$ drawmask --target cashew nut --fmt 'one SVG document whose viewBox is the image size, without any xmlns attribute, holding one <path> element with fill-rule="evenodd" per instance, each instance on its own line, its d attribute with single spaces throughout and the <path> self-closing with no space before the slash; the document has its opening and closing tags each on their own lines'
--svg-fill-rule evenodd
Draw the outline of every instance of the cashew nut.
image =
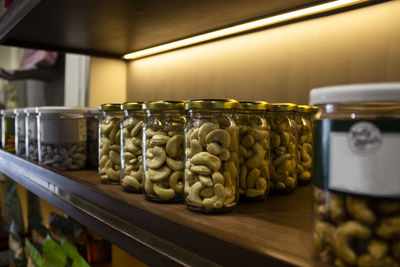
<svg viewBox="0 0 400 267">
<path fill-rule="evenodd" d="M 164 165 L 164 166 L 158 169 L 148 169 L 147 173 L 149 178 L 152 182 L 156 182 L 161 181 L 167 178 L 169 175 L 171 171 L 172 170 L 167 167 L 169 166 Z"/>
<path fill-rule="evenodd" d="M 154 157 L 146 160 L 146 164 L 148 168 L 156 169 L 161 167 L 164 163 L 166 159 L 166 154 L 165 150 L 161 147 L 160 146 L 156 146 L 148 149 L 150 150 L 147 151 L 150 151 Z"/>
<path fill-rule="evenodd" d="M 181 155 L 183 150 L 183 142 L 184 140 L 183 135 L 179 135 L 181 134 L 177 135 L 176 135 L 170 138 L 166 144 L 166 151 L 169 157 L 176 157 Z"/>
<path fill-rule="evenodd" d="M 374 223 L 376 219 L 375 214 L 368 207 L 366 200 L 360 199 L 359 198 L 347 197 L 346 200 L 346 206 L 347 210 L 352 217 L 356 220 L 361 222 L 362 223 L 369 225 Z"/>
<path fill-rule="evenodd" d="M 154 193 L 157 194 L 158 197 L 163 200 L 169 200 L 173 199 L 175 195 L 175 191 L 173 189 L 169 188 L 164 188 L 162 183 L 158 182 L 156 182 L 153 187 Z"/>
<path fill-rule="evenodd" d="M 223 148 L 229 148 L 231 142 L 231 138 L 230 134 L 226 130 L 220 129 L 215 129 L 208 133 L 206 137 L 205 142 L 208 144 L 212 142 L 216 142 L 220 144 Z"/>
<path fill-rule="evenodd" d="M 190 161 L 193 164 L 198 164 L 205 165 L 209 167 L 214 171 L 216 171 L 220 169 L 221 165 L 221 161 L 219 158 L 212 154 L 208 152 L 200 152 L 193 156 Z"/>
<path fill-rule="evenodd" d="M 204 147 L 206 146 L 206 136 L 213 130 L 217 129 L 217 126 L 213 123 L 207 122 L 208 123 L 204 123 L 199 129 L 198 132 L 198 140 L 199 140 L 201 145 Z"/>
<path fill-rule="evenodd" d="M 166 157 L 166 162 L 169 168 L 170 168 L 175 171 L 180 171 L 184 169 L 184 165 L 183 161 L 177 160 L 175 160 L 169 157 Z"/>
</svg>

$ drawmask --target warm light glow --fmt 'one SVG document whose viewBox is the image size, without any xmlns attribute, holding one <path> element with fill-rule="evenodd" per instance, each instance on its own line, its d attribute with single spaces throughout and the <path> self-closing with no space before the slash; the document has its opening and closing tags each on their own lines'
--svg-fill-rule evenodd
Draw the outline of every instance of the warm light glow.
<svg viewBox="0 0 400 267">
<path fill-rule="evenodd" d="M 338 0 L 294 11 L 258 20 L 218 30 L 192 37 L 161 45 L 127 54 L 122 57 L 125 59 L 135 59 L 155 54 L 175 49 L 211 40 L 256 29 L 287 21 L 292 20 L 311 15 L 329 11 L 347 6 L 369 1 L 370 0 Z"/>
</svg>

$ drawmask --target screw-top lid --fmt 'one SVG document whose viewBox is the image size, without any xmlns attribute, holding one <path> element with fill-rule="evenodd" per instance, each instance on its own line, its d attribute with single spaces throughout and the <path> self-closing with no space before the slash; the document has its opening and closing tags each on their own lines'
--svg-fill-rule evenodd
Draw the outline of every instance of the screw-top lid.
<svg viewBox="0 0 400 267">
<path fill-rule="evenodd" d="M 241 108 L 245 110 L 270 110 L 271 106 L 268 102 L 264 101 L 239 101 Z"/>
<path fill-rule="evenodd" d="M 240 109 L 241 107 L 238 101 L 237 101 L 233 99 L 195 99 L 193 100 L 189 100 L 185 102 L 185 108 L 186 110 L 195 109 Z"/>
<path fill-rule="evenodd" d="M 183 110 L 184 106 L 184 102 L 180 101 L 165 101 L 161 100 L 159 101 L 148 101 L 143 104 L 143 109 L 154 110 L 166 110 L 164 109 L 171 110 Z"/>
<path fill-rule="evenodd" d="M 87 108 L 83 107 L 73 107 L 55 106 L 46 106 L 44 107 L 39 107 L 35 108 L 35 112 L 38 113 L 44 113 L 48 114 L 57 113 L 71 113 L 75 114 L 79 113 L 83 114 L 87 113 Z"/>
<path fill-rule="evenodd" d="M 400 102 L 400 83 L 366 83 L 364 84 L 354 84 L 331 86 L 318 88 L 311 90 L 310 95 L 310 99 L 309 104 L 312 105 L 324 104 L 333 103 L 351 103 L 364 102 L 362 103 L 371 102 Z"/>
<path fill-rule="evenodd" d="M 319 112 L 318 111 L 318 107 L 316 106 L 312 106 L 314 114 L 315 113 Z"/>
<path fill-rule="evenodd" d="M 143 102 L 126 102 L 122 104 L 121 105 L 121 109 L 126 110 L 141 110 L 143 105 Z"/>
<path fill-rule="evenodd" d="M 298 105 L 298 112 L 303 113 L 313 113 L 314 111 L 314 110 L 313 106 L 305 105 Z"/>
<path fill-rule="evenodd" d="M 103 104 L 99 106 L 99 110 L 104 111 L 121 111 L 121 104 L 111 103 L 105 103 L 107 104 Z"/>
<path fill-rule="evenodd" d="M 271 106 L 271 110 L 274 111 L 296 111 L 298 110 L 298 106 L 296 104 L 292 103 L 272 103 Z"/>
</svg>

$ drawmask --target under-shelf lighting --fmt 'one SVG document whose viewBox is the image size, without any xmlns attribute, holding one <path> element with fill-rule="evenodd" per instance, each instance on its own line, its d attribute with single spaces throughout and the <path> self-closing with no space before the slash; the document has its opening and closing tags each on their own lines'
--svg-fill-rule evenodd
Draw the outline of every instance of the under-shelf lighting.
<svg viewBox="0 0 400 267">
<path fill-rule="evenodd" d="M 187 46 L 200 43 L 207 41 L 256 29 L 292 20 L 311 15 L 319 14 L 325 12 L 369 1 L 371 0 L 338 0 L 310 7 L 265 18 L 214 31 L 168 43 L 142 50 L 127 54 L 123 56 L 124 59 L 131 60 L 168 51 Z"/>
</svg>

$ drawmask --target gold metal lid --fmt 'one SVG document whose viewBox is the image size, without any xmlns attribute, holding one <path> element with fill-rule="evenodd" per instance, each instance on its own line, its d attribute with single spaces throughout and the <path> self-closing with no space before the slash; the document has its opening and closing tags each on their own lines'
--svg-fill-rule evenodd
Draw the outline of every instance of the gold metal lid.
<svg viewBox="0 0 400 267">
<path fill-rule="evenodd" d="M 142 106 L 143 102 L 126 102 L 122 104 L 121 105 L 121 109 L 126 110 L 141 110 L 142 108 Z"/>
<path fill-rule="evenodd" d="M 298 106 L 296 104 L 292 103 L 272 103 L 271 106 L 271 110 L 274 111 L 296 111 L 298 110 Z"/>
<path fill-rule="evenodd" d="M 184 106 L 184 102 L 180 101 L 165 101 L 161 100 L 159 101 L 148 101 L 143 104 L 143 109 L 156 110 L 165 110 L 163 109 L 172 110 L 183 110 Z"/>
<path fill-rule="evenodd" d="M 314 114 L 315 113 L 319 112 L 318 111 L 318 107 L 316 106 L 312 106 Z"/>
<path fill-rule="evenodd" d="M 312 113 L 314 112 L 314 108 L 312 106 L 306 105 L 298 105 L 298 112 L 305 113 Z"/>
<path fill-rule="evenodd" d="M 240 104 L 242 109 L 249 110 L 269 110 L 271 109 L 271 105 L 268 102 L 264 101 L 239 101 Z"/>
<path fill-rule="evenodd" d="M 193 100 L 189 100 L 185 102 L 185 108 L 186 110 L 195 109 L 239 109 L 241 108 L 239 102 L 235 100 L 231 99 L 195 99 Z"/>
<path fill-rule="evenodd" d="M 111 103 L 106 103 L 108 104 L 103 104 L 99 106 L 99 110 L 104 111 L 121 111 L 121 104 Z"/>
</svg>

